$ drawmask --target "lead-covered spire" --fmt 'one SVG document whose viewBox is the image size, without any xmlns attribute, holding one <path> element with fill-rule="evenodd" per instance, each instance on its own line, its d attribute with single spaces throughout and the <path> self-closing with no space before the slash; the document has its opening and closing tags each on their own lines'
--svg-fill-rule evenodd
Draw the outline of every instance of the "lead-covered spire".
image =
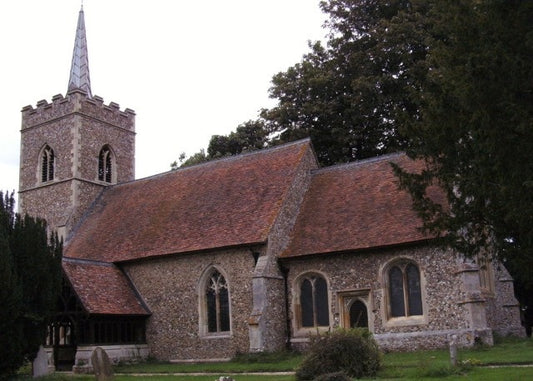
<svg viewBox="0 0 533 381">
<path fill-rule="evenodd" d="M 82 6 L 79 13 L 74 47 L 69 82 L 68 87 L 68 91 L 80 89 L 87 93 L 88 97 L 92 97 L 90 79 L 88 59 L 88 53 L 86 35 L 84 18 L 83 5 Z"/>
</svg>

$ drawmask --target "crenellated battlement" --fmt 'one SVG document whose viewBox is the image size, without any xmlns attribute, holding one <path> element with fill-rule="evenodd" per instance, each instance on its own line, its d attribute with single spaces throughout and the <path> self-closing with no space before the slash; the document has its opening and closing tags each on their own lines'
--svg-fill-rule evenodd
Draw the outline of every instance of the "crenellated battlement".
<svg viewBox="0 0 533 381">
<path fill-rule="evenodd" d="M 34 127 L 38 125 L 76 113 L 105 122 L 107 124 L 134 132 L 135 128 L 135 114 L 134 110 L 127 108 L 122 112 L 118 103 L 111 102 L 107 105 L 104 104 L 104 99 L 99 96 L 88 97 L 86 92 L 80 89 L 76 89 L 69 92 L 65 97 L 61 94 L 53 95 L 51 104 L 46 100 L 42 100 L 38 101 L 35 108 L 30 105 L 26 106 L 21 110 L 22 114 L 22 130 Z"/>
</svg>

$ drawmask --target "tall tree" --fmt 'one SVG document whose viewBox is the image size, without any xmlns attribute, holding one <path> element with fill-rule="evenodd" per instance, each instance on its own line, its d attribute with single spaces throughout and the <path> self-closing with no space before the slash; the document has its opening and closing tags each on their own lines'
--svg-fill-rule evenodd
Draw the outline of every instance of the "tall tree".
<svg viewBox="0 0 533 381">
<path fill-rule="evenodd" d="M 321 9 L 330 17 L 326 24 L 330 31 L 326 48 L 320 43 L 312 44 L 310 53 L 304 56 L 303 61 L 274 77 L 270 95 L 278 100 L 278 105 L 270 110 L 263 110 L 261 116 L 266 119 L 269 132 L 279 134 L 276 141 L 283 142 L 310 135 L 320 162 L 325 165 L 351 161 L 398 150 L 405 146 L 406 141 L 398 134 L 398 111 L 416 115 L 418 110 L 407 95 L 419 88 L 420 76 L 424 74 L 419 68 L 427 53 L 423 17 L 428 8 L 426 2 L 399 0 L 388 1 L 362 0 L 330 0 L 320 2 Z"/>
<path fill-rule="evenodd" d="M 413 97 L 420 111 L 418 119 L 406 118 L 403 131 L 410 141 L 408 152 L 412 158 L 426 160 L 426 170 L 418 175 L 406 173 L 398 169 L 403 186 L 410 191 L 427 230 L 442 235 L 446 243 L 471 256 L 484 252 L 496 253 L 519 280 L 533 291 L 533 176 L 531 156 L 533 146 L 533 2 L 526 0 L 460 0 L 452 2 L 434 1 L 429 16 L 433 25 L 427 67 L 431 68 L 418 97 Z M 428 186 L 438 184 L 446 193 L 448 204 L 444 206 L 435 203 L 427 195 Z"/>
<path fill-rule="evenodd" d="M 207 151 L 210 158 L 215 158 L 239 154 L 246 151 L 251 151 L 263 148 L 267 145 L 267 135 L 264 122 L 260 120 L 253 121 L 249 121 L 241 124 L 237 127 L 235 132 L 231 132 L 228 136 L 218 135 L 212 136 Z"/>
<path fill-rule="evenodd" d="M 207 160 L 226 155 L 240 153 L 240 147 L 245 146 L 255 149 L 309 137 L 313 142 L 318 159 L 323 166 L 356 160 L 395 151 L 405 147 L 406 141 L 398 132 L 398 112 L 407 113 L 416 117 L 418 110 L 408 95 L 419 90 L 425 71 L 425 59 L 427 52 L 424 15 L 429 8 L 426 1 L 418 0 L 409 1 L 405 0 L 380 1 L 370 0 L 328 0 L 319 4 L 328 17 L 325 27 L 329 30 L 326 46 L 318 42 L 310 45 L 310 52 L 303 57 L 302 61 L 273 77 L 270 96 L 279 102 L 272 109 L 263 109 L 257 121 L 248 123 L 253 124 L 255 135 L 259 138 L 252 144 L 241 139 L 240 126 L 227 136 L 213 136 L 208 151 Z"/>
<path fill-rule="evenodd" d="M 259 119 L 255 121 L 250 121 L 240 124 L 235 131 L 227 135 L 212 135 L 206 154 L 203 149 L 187 158 L 183 152 L 179 158 L 180 166 L 177 161 L 171 163 L 171 169 L 175 171 L 179 166 L 184 167 L 201 163 L 223 157 L 229 156 L 264 148 L 268 145 L 268 135 L 263 121 Z"/>
<path fill-rule="evenodd" d="M 4 377 L 20 366 L 21 359 L 33 360 L 37 353 L 39 346 L 44 343 L 48 324 L 52 318 L 61 287 L 61 257 L 62 245 L 55 234 L 49 241 L 45 221 L 27 216 L 21 217 L 14 213 L 14 199 L 12 194 L 4 196 L 0 191 L 1 206 L 0 211 L 0 271 L 2 275 L 0 279 L 0 297 L 2 301 L 1 327 L 12 327 L 8 336 L 1 335 L 10 339 L 5 348 L 9 348 L 9 357 L 2 356 L 2 364 L 0 368 L 0 377 Z"/>
<path fill-rule="evenodd" d="M 3 332 L 0 336 L 0 379 L 4 379 L 18 369 L 24 363 L 23 340 L 23 334 L 21 321 L 22 301 L 22 296 L 20 284 L 17 275 L 8 239 L 13 227 L 13 210 L 14 198 L 6 194 L 4 198 L 0 191 L 0 307 L 0 332 Z"/>
</svg>

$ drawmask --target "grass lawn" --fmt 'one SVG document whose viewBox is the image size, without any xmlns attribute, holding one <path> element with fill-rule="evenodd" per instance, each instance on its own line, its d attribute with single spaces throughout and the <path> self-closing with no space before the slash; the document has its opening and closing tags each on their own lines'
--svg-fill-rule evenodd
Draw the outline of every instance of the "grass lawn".
<svg viewBox="0 0 533 381">
<path fill-rule="evenodd" d="M 447 380 L 533 380 L 533 367 L 514 367 L 510 365 L 533 364 L 533 339 L 506 339 L 492 347 L 483 347 L 459 350 L 458 359 L 463 365 L 453 369 L 449 363 L 449 354 L 447 350 L 425 351 L 402 353 L 389 353 L 384 355 L 383 368 L 378 374 L 377 380 L 434 380 L 443 378 Z M 149 362 L 132 365 L 122 365 L 115 367 L 116 381 L 133 380 L 174 380 L 213 381 L 222 375 L 232 376 L 238 381 L 295 381 L 294 375 L 244 375 L 243 372 L 276 372 L 293 371 L 301 361 L 301 355 L 289 353 L 277 353 L 273 354 L 249 355 L 239 357 L 230 362 L 224 363 L 180 364 Z M 81 376 L 61 373 L 41 379 L 45 381 L 94 380 L 94 376 Z M 199 376 L 191 374 L 205 372 L 211 374 Z M 179 376 L 174 373 L 190 373 L 187 375 Z M 19 380 L 30 378 L 27 376 L 21 376 Z M 487 365 L 499 366 L 494 368 Z"/>
<path fill-rule="evenodd" d="M 251 354 L 238 356 L 230 362 L 210 363 L 197 363 L 193 364 L 185 363 L 182 364 L 149 362 L 141 364 L 137 364 L 120 366 L 115 367 L 115 373 L 197 373 L 201 372 L 220 373 L 265 372 L 280 372 L 293 371 L 299 364 L 302 358 L 299 354 L 288 352 L 276 352 L 278 353 L 256 354 Z"/>
</svg>

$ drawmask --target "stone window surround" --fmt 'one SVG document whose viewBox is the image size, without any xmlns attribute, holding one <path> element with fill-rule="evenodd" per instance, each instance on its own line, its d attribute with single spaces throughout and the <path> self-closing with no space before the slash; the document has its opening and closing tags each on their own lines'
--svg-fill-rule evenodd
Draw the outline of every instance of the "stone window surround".
<svg viewBox="0 0 533 381">
<path fill-rule="evenodd" d="M 380 271 L 381 281 L 383 286 L 382 291 L 382 306 L 381 311 L 384 328 L 388 328 L 406 326 L 410 326 L 423 325 L 428 323 L 428 308 L 426 300 L 426 282 L 423 270 L 417 261 L 406 256 L 402 256 L 391 259 L 383 265 Z M 407 263 L 411 263 L 417 267 L 419 272 L 421 293 L 422 309 L 423 314 L 419 315 L 392 317 L 390 309 L 389 280 L 389 270 L 394 266 L 399 264 L 406 265 Z"/>
<path fill-rule="evenodd" d="M 46 184 L 54 181 L 56 177 L 57 157 L 53 148 L 49 144 L 45 143 L 39 152 L 39 156 L 37 161 L 38 163 L 36 174 L 37 180 L 37 184 Z M 46 172 L 47 170 L 46 176 L 44 176 L 43 169 L 44 164 L 43 161 L 45 155 L 49 156 L 48 152 L 50 152 L 53 160 L 52 165 L 52 176 L 53 177 L 49 178 L 49 164 L 47 165 Z M 43 177 L 46 177 L 46 180 L 43 181 Z"/>
<path fill-rule="evenodd" d="M 233 336 L 232 327 L 232 306 L 231 287 L 231 283 L 226 272 L 223 269 L 216 265 L 211 264 L 205 269 L 200 278 L 197 291 L 199 303 L 198 305 L 199 327 L 199 335 L 201 339 L 212 339 L 229 338 Z M 206 285 L 214 271 L 218 271 L 224 278 L 226 282 L 228 291 L 229 315 L 229 322 L 230 330 L 221 332 L 209 332 L 208 327 L 207 305 L 206 294 L 205 296 Z"/>
<path fill-rule="evenodd" d="M 97 161 L 96 181 L 107 184 L 116 183 L 117 175 L 116 160 L 116 156 L 114 150 L 110 144 L 104 144 L 101 148 L 98 154 Z M 104 162 L 104 168 L 101 169 L 101 163 L 100 158 L 102 154 L 106 149 L 109 153 L 110 162 L 111 170 L 111 177 L 110 181 L 106 181 L 105 170 L 106 166 Z M 103 179 L 100 178 L 100 172 L 103 171 Z"/>
<path fill-rule="evenodd" d="M 293 295 L 292 308 L 292 312 L 293 316 L 292 323 L 294 335 L 296 337 L 308 337 L 313 334 L 329 332 L 334 321 L 331 310 L 331 302 L 332 298 L 331 291 L 331 285 L 328 276 L 323 272 L 316 270 L 307 270 L 295 277 L 292 286 Z M 319 276 L 325 280 L 327 287 L 328 309 L 329 326 L 307 327 L 302 327 L 301 320 L 301 314 L 300 295 L 301 285 L 304 279 L 310 276 Z"/>
</svg>

